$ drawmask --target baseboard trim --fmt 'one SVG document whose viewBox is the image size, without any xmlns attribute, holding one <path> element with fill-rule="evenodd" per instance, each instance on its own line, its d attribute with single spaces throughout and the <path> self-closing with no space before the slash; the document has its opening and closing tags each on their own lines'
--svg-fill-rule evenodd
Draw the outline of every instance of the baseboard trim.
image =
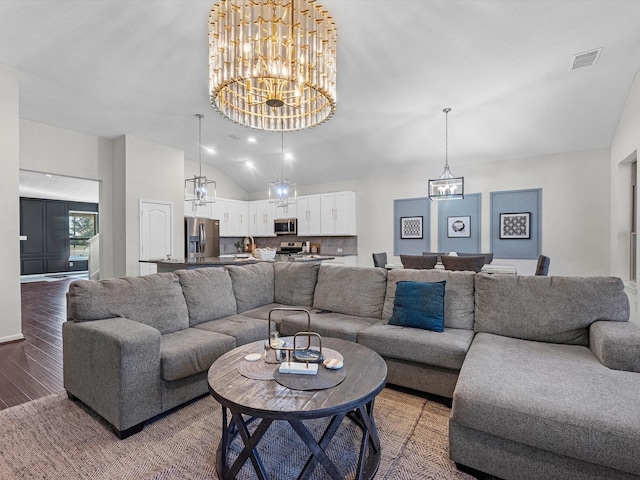
<svg viewBox="0 0 640 480">
<path fill-rule="evenodd" d="M 9 343 L 20 341 L 25 339 L 24 335 L 21 333 L 17 334 L 3 337 L 0 337 L 0 344 Z"/>
</svg>

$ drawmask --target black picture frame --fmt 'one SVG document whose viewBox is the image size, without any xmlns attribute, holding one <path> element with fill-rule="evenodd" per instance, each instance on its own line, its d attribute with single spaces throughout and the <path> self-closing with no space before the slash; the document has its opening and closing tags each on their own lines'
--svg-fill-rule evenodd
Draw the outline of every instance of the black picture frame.
<svg viewBox="0 0 640 480">
<path fill-rule="evenodd" d="M 400 217 L 400 239 L 423 239 L 423 216 L 413 216 L 411 217 Z"/>
<path fill-rule="evenodd" d="M 500 213 L 499 231 L 500 235 L 500 239 L 512 240 L 531 239 L 531 212 L 518 212 L 516 213 Z"/>
</svg>

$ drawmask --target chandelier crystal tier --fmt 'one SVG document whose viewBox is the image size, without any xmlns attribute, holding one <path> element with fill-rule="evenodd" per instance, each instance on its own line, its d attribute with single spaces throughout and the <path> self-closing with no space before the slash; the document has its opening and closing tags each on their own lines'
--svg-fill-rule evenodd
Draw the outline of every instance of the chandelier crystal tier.
<svg viewBox="0 0 640 480">
<path fill-rule="evenodd" d="M 336 50 L 337 32 L 332 18 L 313 0 L 220 0 L 211 11 L 209 19 L 209 67 L 210 99 L 214 108 L 233 121 L 252 128 L 274 131 L 293 131 L 312 127 L 329 119 L 336 110 Z"/>
<path fill-rule="evenodd" d="M 452 108 L 446 108 L 442 111 L 445 113 L 445 165 L 443 174 L 437 179 L 430 179 L 428 183 L 428 192 L 430 200 L 439 200 L 460 199 L 464 199 L 464 177 L 456 177 L 451 173 L 448 162 L 448 115 Z"/>
<path fill-rule="evenodd" d="M 296 183 L 290 183 L 287 178 L 284 177 L 284 160 L 285 156 L 284 151 L 284 133 L 281 133 L 281 157 L 282 161 L 281 176 L 274 182 L 269 183 L 269 188 L 268 195 L 270 203 L 275 203 L 277 208 L 282 208 L 284 213 L 288 213 L 288 206 L 291 204 L 295 204 L 297 199 Z"/>
<path fill-rule="evenodd" d="M 201 114 L 194 115 L 198 118 L 199 130 L 198 142 L 199 146 L 199 175 L 185 180 L 185 201 L 192 201 L 192 209 L 195 210 L 197 206 L 204 206 L 208 204 L 216 202 L 216 182 L 212 180 L 208 180 L 207 177 L 202 175 L 202 118 L 205 117 Z"/>
</svg>

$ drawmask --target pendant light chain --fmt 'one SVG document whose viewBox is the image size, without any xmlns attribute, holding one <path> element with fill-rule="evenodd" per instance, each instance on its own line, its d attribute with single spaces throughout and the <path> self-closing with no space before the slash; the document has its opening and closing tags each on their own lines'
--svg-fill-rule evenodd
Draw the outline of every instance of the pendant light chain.
<svg viewBox="0 0 640 480">
<path fill-rule="evenodd" d="M 451 110 L 450 108 L 446 108 L 442 111 L 445 113 L 445 169 L 449 169 L 448 160 L 448 115 Z"/>
</svg>

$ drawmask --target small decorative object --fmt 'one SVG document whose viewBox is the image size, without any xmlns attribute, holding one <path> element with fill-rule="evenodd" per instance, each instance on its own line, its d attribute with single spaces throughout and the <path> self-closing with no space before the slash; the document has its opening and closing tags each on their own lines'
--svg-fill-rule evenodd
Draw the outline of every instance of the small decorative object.
<svg viewBox="0 0 640 480">
<path fill-rule="evenodd" d="M 522 212 L 518 213 L 500 213 L 500 239 L 529 239 L 531 235 L 531 212 Z"/>
<path fill-rule="evenodd" d="M 242 243 L 238 241 L 233 245 L 236 247 L 236 251 L 239 253 L 241 253 L 243 251 L 243 247 Z"/>
<path fill-rule="evenodd" d="M 401 239 L 423 239 L 423 216 L 416 216 L 414 217 L 400 217 L 401 225 Z"/>
<path fill-rule="evenodd" d="M 448 216 L 447 219 L 447 238 L 462 238 L 471 236 L 471 232 L 470 228 L 471 218 L 470 216 Z"/>
<path fill-rule="evenodd" d="M 246 361 L 253 362 L 260 360 L 262 357 L 262 355 L 258 353 L 250 353 L 252 354 L 248 354 L 244 357 Z"/>
<path fill-rule="evenodd" d="M 309 311 L 305 309 L 279 307 L 270 310 L 268 318 L 268 327 L 269 339 L 265 344 L 265 361 L 270 362 L 272 355 L 276 362 L 281 363 L 278 372 L 283 373 L 309 374 L 314 375 L 318 372 L 318 363 L 322 361 L 322 342 L 321 337 L 318 333 L 310 331 L 310 326 L 311 320 Z M 293 347 L 288 347 L 280 335 L 278 331 L 272 329 L 272 314 L 276 311 L 299 312 L 305 312 L 307 316 L 307 331 L 299 332 L 293 336 Z M 318 349 L 311 347 L 311 337 L 317 337 L 319 345 Z M 302 337 L 307 337 L 306 346 L 301 346 L 297 341 Z M 282 353 L 286 353 L 286 360 L 282 357 Z M 292 361 L 292 356 L 297 362 Z"/>
<path fill-rule="evenodd" d="M 342 368 L 343 366 L 343 361 L 338 359 L 332 358 L 334 359 L 325 359 L 323 363 L 325 367 L 332 370 L 336 370 Z"/>
</svg>

